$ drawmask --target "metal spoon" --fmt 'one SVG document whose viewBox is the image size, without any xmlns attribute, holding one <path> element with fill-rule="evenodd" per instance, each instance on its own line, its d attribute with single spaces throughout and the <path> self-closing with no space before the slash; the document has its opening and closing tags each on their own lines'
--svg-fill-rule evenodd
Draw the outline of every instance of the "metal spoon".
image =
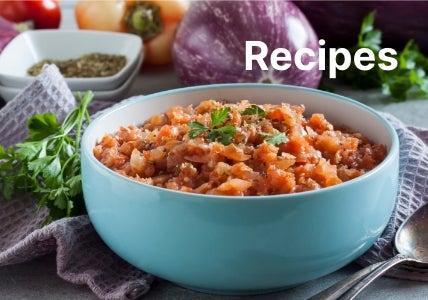
<svg viewBox="0 0 428 300">
<path fill-rule="evenodd" d="M 371 265 L 350 276 L 326 289 L 310 298 L 310 300 L 331 300 L 335 299 L 348 300 L 354 299 L 360 292 L 372 282 L 394 266 L 401 263 L 405 263 L 412 266 L 420 268 L 428 268 L 428 202 L 418 209 L 401 224 L 395 235 L 394 244 L 398 254 L 388 260 Z"/>
</svg>

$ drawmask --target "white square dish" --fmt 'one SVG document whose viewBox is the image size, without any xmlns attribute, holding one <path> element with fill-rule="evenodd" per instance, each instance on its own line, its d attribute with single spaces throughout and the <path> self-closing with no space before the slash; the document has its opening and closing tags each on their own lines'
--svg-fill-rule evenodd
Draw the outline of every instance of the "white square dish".
<svg viewBox="0 0 428 300">
<path fill-rule="evenodd" d="M 133 83 L 139 72 L 139 69 L 142 63 L 142 56 L 136 63 L 137 66 L 121 85 L 114 89 L 108 90 L 92 90 L 94 95 L 94 99 L 100 101 L 107 101 L 118 102 L 128 95 Z M 0 85 L 0 98 L 3 98 L 6 102 L 10 101 L 20 93 L 24 91 L 26 87 L 20 88 Z M 72 90 L 73 94 L 76 96 L 78 92 L 82 92 L 84 94 L 88 90 L 92 89 L 83 89 L 81 90 Z"/>
<path fill-rule="evenodd" d="M 86 54 L 94 53 L 98 53 L 122 55 L 126 56 L 126 64 L 119 72 L 112 76 L 84 78 L 72 77 L 65 78 L 70 89 L 74 91 L 89 90 L 112 90 L 120 86 L 130 75 L 135 68 L 139 67 L 138 62 L 140 57 L 143 56 L 142 49 L 142 41 L 139 36 L 132 34 L 102 31 L 84 30 L 30 30 L 22 33 L 13 39 L 4 49 L 0 55 L 0 85 L 17 88 L 22 88 L 29 84 L 35 77 L 27 74 L 28 69 L 33 65 L 45 59 L 65 60 L 79 57 Z"/>
</svg>

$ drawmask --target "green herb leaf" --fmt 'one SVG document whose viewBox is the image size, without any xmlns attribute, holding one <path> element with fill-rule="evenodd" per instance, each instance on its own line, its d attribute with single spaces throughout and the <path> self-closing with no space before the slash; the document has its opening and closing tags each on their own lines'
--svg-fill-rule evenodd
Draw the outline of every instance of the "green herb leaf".
<svg viewBox="0 0 428 300">
<path fill-rule="evenodd" d="M 22 161 L 31 160 L 39 156 L 39 155 L 42 151 L 42 147 L 43 145 L 39 142 L 31 142 L 30 141 L 23 143 L 19 143 L 15 145 L 16 149 L 16 153 L 15 154 L 17 159 Z"/>
<path fill-rule="evenodd" d="M 7 153 L 5 148 L 4 147 L 0 145 L 0 159 L 7 159 L 9 157 Z"/>
<path fill-rule="evenodd" d="M 69 188 L 69 192 L 71 196 L 74 196 L 82 194 L 82 188 L 81 179 L 81 175 L 77 175 L 73 177 L 72 177 L 65 182 L 65 185 Z"/>
<path fill-rule="evenodd" d="M 265 141 L 273 145 L 278 145 L 284 143 L 288 141 L 288 139 L 285 132 L 280 132 L 276 130 L 274 133 L 270 134 L 265 133 L 261 133 L 261 134 L 266 136 Z"/>
<path fill-rule="evenodd" d="M 40 172 L 44 171 L 48 166 L 55 158 L 55 156 L 43 156 L 45 157 L 38 158 L 29 162 L 28 165 L 28 170 L 30 171 L 36 176 L 40 174 Z"/>
<path fill-rule="evenodd" d="M 363 19 L 362 24 L 358 38 L 358 48 L 369 48 L 373 50 L 379 51 L 380 49 L 382 34 L 380 30 L 374 28 L 375 12 L 376 11 L 372 11 Z"/>
<path fill-rule="evenodd" d="M 214 109 L 211 113 L 211 122 L 212 120 L 211 128 L 214 128 L 219 125 L 226 122 L 227 120 L 227 118 L 230 112 L 230 107 L 225 107 L 221 109 L 218 109 L 220 110 Z"/>
<path fill-rule="evenodd" d="M 74 110 L 70 112 L 64 120 L 62 126 L 61 125 L 62 133 L 65 134 L 69 134 L 74 128 L 78 122 L 80 118 L 81 118 L 80 113 L 78 110 Z"/>
<path fill-rule="evenodd" d="M 224 145 L 229 145 L 232 141 L 236 133 L 236 128 L 232 125 L 227 125 L 219 128 L 213 129 L 209 132 L 208 133 L 206 137 L 208 141 L 212 142 L 217 141 L 223 144 Z"/>
<path fill-rule="evenodd" d="M 198 122 L 194 121 L 189 123 L 188 125 L 190 129 L 188 134 L 191 139 L 195 138 L 205 133 L 207 141 L 212 142 L 216 141 L 226 145 L 230 144 L 234 137 L 236 133 L 236 128 L 232 125 L 229 124 L 224 126 L 218 127 L 223 124 L 227 121 L 230 111 L 230 107 L 226 107 L 219 110 L 215 109 L 210 113 L 211 121 L 211 125 L 212 126 L 208 127 Z"/>
<path fill-rule="evenodd" d="M 44 114 L 37 114 L 29 118 L 27 122 L 27 126 L 29 130 L 29 133 L 31 140 L 38 141 L 43 139 L 57 132 L 58 128 L 57 120 L 55 115 L 50 113 L 46 113 Z"/>
<path fill-rule="evenodd" d="M 23 142 L 18 143 L 6 150 L 3 146 L 0 146 L 0 185 L 5 199 L 11 199 L 15 191 L 22 191 L 32 192 L 38 199 L 38 208 L 45 206 L 49 209 L 49 215 L 44 224 L 63 217 L 82 214 L 84 207 L 81 183 L 81 177 L 79 149 L 81 132 L 84 121 L 90 122 L 89 114 L 87 107 L 93 97 L 93 93 L 89 91 L 83 96 L 78 94 L 79 105 L 69 112 L 62 124 L 58 126 L 56 117 L 51 113 L 33 115 L 27 122 L 29 133 L 29 138 Z"/>
<path fill-rule="evenodd" d="M 56 189 L 55 189 L 50 192 L 49 199 L 52 200 L 54 205 L 58 208 L 62 210 L 66 210 L 67 206 L 68 197 L 67 192 L 68 194 L 68 188 L 66 187 L 60 187 Z"/>
<path fill-rule="evenodd" d="M 391 95 L 396 101 L 405 101 L 409 96 L 422 97 L 428 95 L 428 77 L 426 73 L 428 72 L 428 59 L 420 52 L 419 48 L 413 41 L 409 41 L 399 55 L 399 64 L 396 69 L 388 72 L 380 72 L 380 76 L 382 83 L 383 94 Z"/>
<path fill-rule="evenodd" d="M 251 105 L 251 107 L 245 109 L 242 113 L 242 115 L 258 115 L 262 117 L 263 117 L 267 114 L 266 113 L 260 106 L 256 105 Z"/>
<path fill-rule="evenodd" d="M 372 50 L 375 55 L 374 68 L 368 71 L 360 71 L 353 63 L 347 71 L 338 72 L 338 78 L 358 89 L 381 88 L 384 95 L 390 96 L 391 100 L 396 101 L 403 101 L 411 97 L 428 97 L 428 58 L 420 51 L 418 46 L 411 40 L 405 45 L 402 51 L 397 52 L 398 67 L 391 71 L 382 70 L 378 65 L 383 62 L 379 57 L 379 53 L 381 46 L 382 34 L 380 30 L 374 28 L 375 12 L 373 11 L 366 16 L 363 20 L 357 42 L 355 46 L 349 49 L 352 56 L 361 48 L 368 48 Z"/>
<path fill-rule="evenodd" d="M 189 131 L 189 136 L 192 140 L 193 139 L 201 135 L 205 132 L 209 130 L 209 128 L 198 122 L 194 121 L 192 122 L 191 122 L 187 125 L 191 128 Z"/>
</svg>

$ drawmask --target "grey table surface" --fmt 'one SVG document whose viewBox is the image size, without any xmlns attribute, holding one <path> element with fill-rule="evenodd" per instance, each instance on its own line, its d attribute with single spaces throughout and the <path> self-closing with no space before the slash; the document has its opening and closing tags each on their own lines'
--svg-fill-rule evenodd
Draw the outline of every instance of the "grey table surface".
<svg viewBox="0 0 428 300">
<path fill-rule="evenodd" d="M 27 299 L 37 300 L 54 299 L 66 300 L 71 299 L 97 299 L 87 286 L 71 284 L 58 277 L 56 269 L 55 253 L 24 263 L 0 267 L 0 299 L 5 300 L 12 299 L 16 300 Z M 160 299 L 229 300 L 252 299 L 270 300 L 283 299 L 306 299 L 341 279 L 360 269 L 358 265 L 352 263 L 337 271 L 318 279 L 306 283 L 294 288 L 279 292 L 254 296 L 226 296 L 206 294 L 185 289 L 161 279 L 155 281 L 150 291 L 143 299 Z M 339 87 L 335 92 L 358 100 L 380 111 L 391 113 L 405 123 L 411 125 L 428 128 L 428 101 L 420 100 L 409 100 L 405 102 L 395 103 L 386 101 L 377 90 L 371 91 L 357 91 Z M 357 299 L 390 299 L 394 300 L 423 299 L 428 299 L 428 282 L 419 282 L 382 277 L 376 281 L 358 296 Z M 170 67 L 146 70 L 139 75 L 128 94 L 128 96 L 147 94 L 167 89 L 180 87 L 180 83 Z M 67 11 L 64 15 L 63 28 L 73 28 L 71 11 Z"/>
</svg>

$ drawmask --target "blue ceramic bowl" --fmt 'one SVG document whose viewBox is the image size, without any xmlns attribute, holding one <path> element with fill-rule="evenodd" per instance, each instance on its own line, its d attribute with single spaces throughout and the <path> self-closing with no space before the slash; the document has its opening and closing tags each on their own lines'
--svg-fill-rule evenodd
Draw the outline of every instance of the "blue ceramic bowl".
<svg viewBox="0 0 428 300">
<path fill-rule="evenodd" d="M 110 109 L 94 120 L 85 131 L 82 143 L 82 171 L 84 196 L 89 216 L 96 230 L 108 246 L 121 257 L 135 266 L 155 275 L 191 289 L 226 294 L 252 294 L 287 288 L 317 278 L 341 268 L 365 252 L 379 237 L 389 220 L 395 203 L 398 181 L 398 161 L 399 143 L 395 131 L 385 119 L 367 106 L 347 98 L 322 91 L 290 86 L 259 84 L 226 84 L 184 88 L 134 98 Z M 230 197 L 193 194 L 164 189 L 140 183 L 124 177 L 110 170 L 97 161 L 92 151 L 97 141 L 106 133 L 115 131 L 122 125 L 139 124 L 156 113 L 164 112 L 167 108 L 175 104 L 184 105 L 195 104 L 207 98 L 235 100 L 247 99 L 254 103 L 269 103 L 286 102 L 305 105 L 307 112 L 323 112 L 332 123 L 347 126 L 364 134 L 377 143 L 386 144 L 388 151 L 386 159 L 373 170 L 360 177 L 338 185 L 314 191 L 283 195 L 252 197 Z"/>
</svg>

